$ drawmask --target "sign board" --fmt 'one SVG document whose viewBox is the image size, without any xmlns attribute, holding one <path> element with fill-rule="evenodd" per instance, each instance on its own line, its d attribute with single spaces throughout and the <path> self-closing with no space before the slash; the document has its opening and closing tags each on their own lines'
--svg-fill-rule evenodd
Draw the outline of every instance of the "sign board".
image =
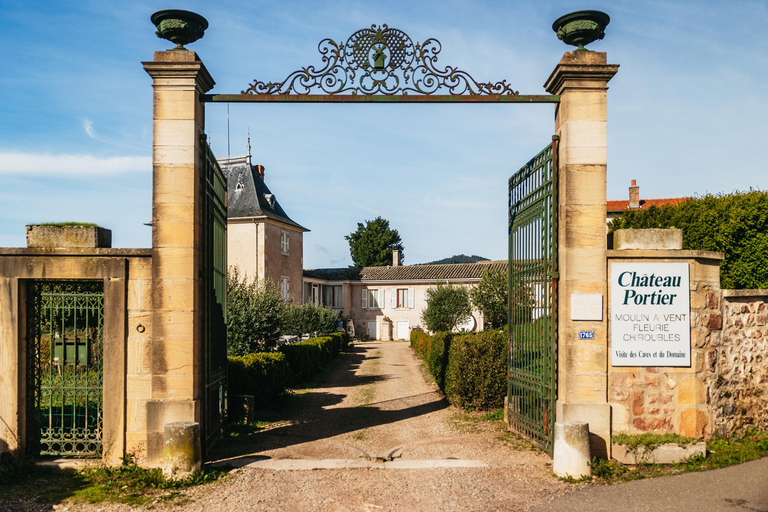
<svg viewBox="0 0 768 512">
<path fill-rule="evenodd" d="M 611 365 L 616 366 L 691 366 L 689 263 L 633 262 L 612 262 L 610 272 L 610 305 Z"/>
<path fill-rule="evenodd" d="M 579 331 L 578 334 L 578 339 L 581 340 L 593 340 L 594 338 L 594 331 Z"/>
<path fill-rule="evenodd" d="M 603 294 L 593 294 L 571 293 L 571 320 L 603 321 L 602 313 L 603 299 Z"/>
</svg>

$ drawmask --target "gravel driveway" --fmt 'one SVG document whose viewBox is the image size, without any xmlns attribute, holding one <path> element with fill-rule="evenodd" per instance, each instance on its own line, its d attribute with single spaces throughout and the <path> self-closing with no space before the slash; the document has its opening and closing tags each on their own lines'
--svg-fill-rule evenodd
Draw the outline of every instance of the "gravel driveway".
<svg viewBox="0 0 768 512">
<path fill-rule="evenodd" d="M 477 421 L 449 405 L 432 381 L 425 376 L 421 363 L 413 354 L 408 342 L 372 342 L 355 344 L 351 352 L 342 357 L 315 387 L 292 398 L 288 418 L 251 436 L 247 441 L 223 443 L 212 455 L 222 463 L 236 467 L 223 481 L 186 490 L 181 504 L 155 504 L 154 508 L 190 511 L 249 510 L 281 511 L 480 510 L 523 511 L 565 492 L 570 487 L 552 476 L 551 461 L 545 454 L 506 434 L 499 421 Z M 132 510 L 127 505 L 101 504 L 91 510 Z"/>
</svg>

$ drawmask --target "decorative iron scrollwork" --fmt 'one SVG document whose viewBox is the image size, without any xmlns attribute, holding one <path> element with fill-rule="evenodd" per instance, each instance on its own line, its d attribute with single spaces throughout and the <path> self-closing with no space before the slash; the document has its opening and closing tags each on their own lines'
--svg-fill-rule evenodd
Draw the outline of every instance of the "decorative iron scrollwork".
<svg viewBox="0 0 768 512">
<path fill-rule="evenodd" d="M 385 24 L 354 32 L 343 45 L 327 38 L 319 42 L 318 49 L 322 57 L 323 67 L 319 69 L 309 66 L 293 72 L 280 82 L 265 82 L 256 80 L 241 94 L 262 95 L 305 95 L 314 94 L 337 95 L 343 94 L 362 95 L 406 95 L 410 94 L 430 95 L 439 93 L 453 95 L 520 95 L 503 80 L 496 82 L 477 82 L 466 72 L 450 65 L 441 70 L 436 65 L 442 46 L 437 39 L 428 39 L 422 44 L 414 44 L 410 37 L 399 29 L 390 28 Z"/>
</svg>

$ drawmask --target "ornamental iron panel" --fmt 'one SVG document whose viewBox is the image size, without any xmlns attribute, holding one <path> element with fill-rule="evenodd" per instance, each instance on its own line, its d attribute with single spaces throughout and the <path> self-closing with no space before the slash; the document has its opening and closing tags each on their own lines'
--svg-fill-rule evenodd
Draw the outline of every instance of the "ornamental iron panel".
<svg viewBox="0 0 768 512">
<path fill-rule="evenodd" d="M 27 419 L 28 445 L 34 454 L 62 456 L 100 457 L 102 453 L 103 386 L 103 281 L 47 281 L 39 280 L 29 282 L 27 289 Z"/>
<path fill-rule="evenodd" d="M 220 436 L 226 419 L 227 401 L 227 350 L 226 311 L 227 227 L 227 190 L 226 179 L 203 134 L 201 159 L 203 163 L 201 179 L 203 223 L 202 230 L 202 252 L 201 282 L 203 310 L 203 363 L 204 379 L 203 436 L 205 449 L 209 448 Z"/>
<path fill-rule="evenodd" d="M 552 456 L 555 418 L 557 355 L 557 280 L 558 276 L 557 253 L 557 148 L 558 138 L 553 136 L 553 142 L 537 155 L 509 180 L 509 346 L 508 373 L 508 415 L 510 429 L 543 449 Z"/>
<path fill-rule="evenodd" d="M 441 66 L 438 62 L 442 46 L 438 39 L 430 38 L 421 43 L 414 43 L 410 36 L 401 30 L 383 25 L 374 25 L 354 32 L 346 41 L 339 43 L 329 38 L 324 39 L 317 45 L 323 63 L 317 66 L 309 65 L 290 73 L 281 81 L 263 81 L 256 79 L 239 94 L 205 95 L 205 101 L 223 102 L 270 101 L 302 102 L 307 101 L 332 102 L 351 102 L 355 101 L 378 102 L 384 101 L 403 102 L 427 101 L 432 102 L 559 102 L 559 96 L 543 95 L 522 96 L 504 80 L 492 82 L 478 82 L 470 74 L 456 66 Z"/>
</svg>

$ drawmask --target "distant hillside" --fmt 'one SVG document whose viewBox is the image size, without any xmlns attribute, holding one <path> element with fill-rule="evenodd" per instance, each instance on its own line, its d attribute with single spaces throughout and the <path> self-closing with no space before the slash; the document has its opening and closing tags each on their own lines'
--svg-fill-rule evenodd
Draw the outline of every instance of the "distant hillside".
<svg viewBox="0 0 768 512">
<path fill-rule="evenodd" d="M 479 261 L 490 261 L 489 259 L 480 256 L 474 255 L 469 256 L 464 254 L 459 254 L 461 255 L 457 255 L 439 260 L 430 262 L 423 264 L 441 264 L 464 263 L 475 263 Z"/>
</svg>

